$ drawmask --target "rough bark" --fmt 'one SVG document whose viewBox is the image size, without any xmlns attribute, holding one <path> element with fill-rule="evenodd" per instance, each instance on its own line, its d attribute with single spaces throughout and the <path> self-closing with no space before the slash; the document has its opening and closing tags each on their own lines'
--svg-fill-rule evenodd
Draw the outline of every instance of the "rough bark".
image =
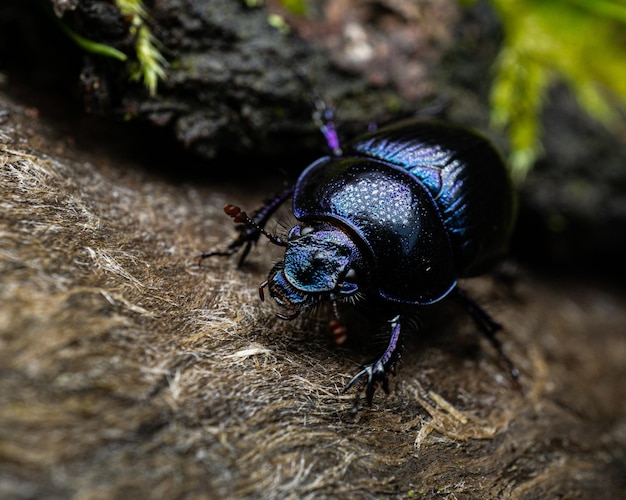
<svg viewBox="0 0 626 500">
<path fill-rule="evenodd" d="M 82 66 L 81 80 L 87 107 L 94 112 L 127 116 L 169 129 L 176 140 L 203 158 L 211 159 L 220 154 L 282 154 L 309 149 L 320 142 L 310 118 L 314 98 L 318 94 L 333 103 L 343 103 L 342 116 L 344 123 L 352 121 L 360 125 L 397 115 L 415 112 L 418 100 L 432 95 L 434 87 L 429 65 L 436 63 L 443 53 L 441 45 L 450 40 L 450 30 L 443 21 L 437 24 L 439 32 L 429 29 L 427 23 L 419 20 L 420 9 L 407 3 L 406 8 L 390 9 L 384 19 L 400 30 L 397 43 L 387 42 L 375 12 L 381 7 L 339 2 L 317 17 L 290 16 L 277 2 L 269 6 L 289 19 L 293 27 L 288 34 L 270 25 L 269 16 L 273 13 L 265 7 L 250 7 L 240 0 L 162 0 L 149 3 L 149 25 L 170 65 L 155 97 L 148 96 L 142 86 L 128 83 L 128 70 L 133 61 L 120 63 L 89 54 Z M 100 0 L 82 0 L 71 6 L 58 7 L 62 21 L 82 35 L 132 54 L 134 41 L 128 34 L 126 21 L 111 3 Z M 450 2 L 438 10 L 453 21 L 456 10 Z M 401 93 L 390 89 L 389 71 L 393 72 Z M 340 39 L 330 46 L 324 51 L 323 40 Z M 306 43 L 297 33 L 306 34 L 313 43 Z M 388 60 L 396 61 L 394 68 L 384 66 Z M 349 22 L 356 34 L 346 33 Z M 397 51 L 396 57 L 388 58 L 389 51 Z"/>
</svg>

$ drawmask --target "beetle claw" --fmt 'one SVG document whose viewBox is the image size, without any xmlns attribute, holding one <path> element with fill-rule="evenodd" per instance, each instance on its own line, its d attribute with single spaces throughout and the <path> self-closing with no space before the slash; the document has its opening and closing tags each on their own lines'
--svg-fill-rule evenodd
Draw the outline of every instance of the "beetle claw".
<svg viewBox="0 0 626 500">
<path fill-rule="evenodd" d="M 276 313 L 276 317 L 277 317 L 282 320 L 289 321 L 293 320 L 294 319 L 300 315 L 300 311 L 296 310 L 290 314 L 278 313 Z"/>
<path fill-rule="evenodd" d="M 365 388 L 366 402 L 371 405 L 375 391 L 380 384 L 387 395 L 389 392 L 389 386 L 388 377 L 389 373 L 395 374 L 395 367 L 396 363 L 400 357 L 401 346 L 400 341 L 401 332 L 400 325 L 400 316 L 396 316 L 390 322 L 392 329 L 388 345 L 383 355 L 374 361 L 363 366 L 361 370 L 357 373 L 345 387 L 344 392 L 355 386 L 362 379 L 364 380 L 363 384 L 357 393 L 352 411 L 356 412 L 360 394 Z"/>
<path fill-rule="evenodd" d="M 375 361 L 365 365 L 361 369 L 344 388 L 344 393 L 363 380 L 362 386 L 358 391 L 355 400 L 355 408 L 357 404 L 361 393 L 365 388 L 365 393 L 367 404 L 371 406 L 374 394 L 379 385 L 381 385 L 385 393 L 389 393 L 388 373 L 391 367 L 385 366 L 380 358 Z"/>
</svg>

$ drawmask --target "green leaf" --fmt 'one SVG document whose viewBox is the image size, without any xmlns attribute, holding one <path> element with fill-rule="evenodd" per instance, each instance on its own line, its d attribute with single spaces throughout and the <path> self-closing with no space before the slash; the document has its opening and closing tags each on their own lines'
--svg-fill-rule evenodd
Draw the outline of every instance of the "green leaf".
<svg viewBox="0 0 626 500">
<path fill-rule="evenodd" d="M 546 94 L 550 86 L 560 80 L 568 84 L 582 109 L 595 119 L 609 126 L 619 119 L 619 110 L 626 108 L 626 6 L 623 1 L 597 0 L 491 0 L 501 19 L 505 35 L 503 45 L 495 66 L 495 76 L 491 93 L 492 123 L 508 131 L 512 151 L 511 160 L 514 175 L 520 179 L 527 174 L 541 151 L 541 135 L 540 118 Z"/>
</svg>

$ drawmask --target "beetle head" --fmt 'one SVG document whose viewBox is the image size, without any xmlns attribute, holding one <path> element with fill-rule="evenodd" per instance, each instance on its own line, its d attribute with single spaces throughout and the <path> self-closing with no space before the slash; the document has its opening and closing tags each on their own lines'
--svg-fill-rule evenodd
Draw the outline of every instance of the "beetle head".
<svg viewBox="0 0 626 500">
<path fill-rule="evenodd" d="M 289 233 L 284 260 L 276 264 L 270 273 L 266 283 L 272 298 L 283 308 L 289 311 L 290 315 L 280 315 L 280 317 L 289 318 L 296 316 L 313 305 L 326 300 L 333 301 L 354 297 L 358 290 L 357 277 L 362 266 L 360 253 L 349 235 L 338 227 L 325 223 L 312 226 L 294 226 Z"/>
</svg>

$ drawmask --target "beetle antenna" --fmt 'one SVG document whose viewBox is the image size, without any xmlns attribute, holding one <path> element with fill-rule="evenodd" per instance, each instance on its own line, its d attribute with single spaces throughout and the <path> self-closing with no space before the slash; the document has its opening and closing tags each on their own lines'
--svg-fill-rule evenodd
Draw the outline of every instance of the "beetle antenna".
<svg viewBox="0 0 626 500">
<path fill-rule="evenodd" d="M 342 156 L 342 151 L 334 120 L 334 109 L 327 106 L 324 100 L 317 94 L 314 97 L 315 112 L 313 114 L 313 118 L 314 122 L 322 133 L 333 156 Z"/>
<path fill-rule="evenodd" d="M 281 238 L 278 235 L 270 233 L 258 224 L 246 214 L 246 212 L 242 211 L 240 207 L 234 205 L 228 204 L 224 208 L 224 212 L 231 217 L 232 217 L 235 223 L 245 224 L 254 228 L 266 237 L 272 243 L 284 247 L 288 244 Z"/>
</svg>

